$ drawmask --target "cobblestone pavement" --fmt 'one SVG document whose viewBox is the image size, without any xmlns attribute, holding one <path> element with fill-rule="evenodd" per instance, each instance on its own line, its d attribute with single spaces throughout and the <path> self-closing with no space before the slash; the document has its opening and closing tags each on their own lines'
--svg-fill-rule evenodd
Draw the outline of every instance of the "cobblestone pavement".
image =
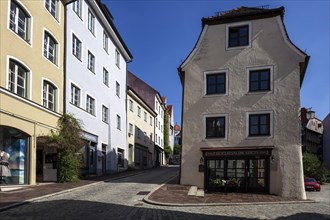
<svg viewBox="0 0 330 220">
<path fill-rule="evenodd" d="M 117 219 L 121 220 L 132 219 L 143 219 L 147 220 L 162 219 L 175 219 L 179 220 L 184 219 L 190 220 L 197 219 L 314 219 L 330 219 L 330 185 L 322 185 L 322 192 L 307 192 L 308 198 L 318 201 L 313 203 L 275 204 L 253 205 L 227 206 L 199 206 L 179 207 L 157 206 L 145 203 L 142 200 L 148 193 L 170 178 L 178 174 L 178 168 L 166 168 L 168 169 L 153 170 L 147 171 L 142 174 L 118 180 L 109 181 L 87 187 L 70 192 L 46 198 L 21 206 L 1 212 L 0 213 L 0 220 L 13 219 Z"/>
</svg>

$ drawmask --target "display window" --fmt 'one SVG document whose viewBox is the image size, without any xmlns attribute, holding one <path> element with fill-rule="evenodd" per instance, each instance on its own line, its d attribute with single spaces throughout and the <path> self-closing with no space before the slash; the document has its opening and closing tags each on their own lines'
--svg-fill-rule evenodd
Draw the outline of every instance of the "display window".
<svg viewBox="0 0 330 220">
<path fill-rule="evenodd" d="M 14 185 L 27 184 L 28 176 L 29 136 L 25 133 L 15 128 L 6 126 L 0 126 L 0 184 L 9 185 Z"/>
</svg>

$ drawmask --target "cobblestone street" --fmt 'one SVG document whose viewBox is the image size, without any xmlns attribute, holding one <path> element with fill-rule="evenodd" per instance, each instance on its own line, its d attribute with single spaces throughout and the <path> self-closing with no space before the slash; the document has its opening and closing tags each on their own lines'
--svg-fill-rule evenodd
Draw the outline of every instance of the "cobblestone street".
<svg viewBox="0 0 330 220">
<path fill-rule="evenodd" d="M 46 198 L 21 206 L 4 211 L 0 213 L 0 220 L 11 219 L 142 219 L 190 219 L 292 219 L 330 219 L 330 184 L 323 185 L 321 192 L 307 192 L 308 198 L 317 201 L 312 203 L 276 204 L 254 205 L 206 206 L 173 207 L 165 206 L 157 206 L 145 203 L 142 200 L 148 193 L 164 182 L 178 174 L 178 168 L 171 168 L 156 170 L 150 170 L 138 175 L 118 180 L 103 182 L 70 192 Z"/>
</svg>

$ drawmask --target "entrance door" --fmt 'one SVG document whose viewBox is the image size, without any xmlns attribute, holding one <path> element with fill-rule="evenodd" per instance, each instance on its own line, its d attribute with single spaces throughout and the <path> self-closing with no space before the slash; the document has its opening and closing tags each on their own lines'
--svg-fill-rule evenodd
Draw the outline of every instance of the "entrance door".
<svg viewBox="0 0 330 220">
<path fill-rule="evenodd" d="M 266 160 L 264 159 L 248 159 L 248 163 L 247 182 L 247 187 L 248 191 L 261 192 L 265 192 L 266 190 L 266 174 L 265 170 Z"/>
</svg>

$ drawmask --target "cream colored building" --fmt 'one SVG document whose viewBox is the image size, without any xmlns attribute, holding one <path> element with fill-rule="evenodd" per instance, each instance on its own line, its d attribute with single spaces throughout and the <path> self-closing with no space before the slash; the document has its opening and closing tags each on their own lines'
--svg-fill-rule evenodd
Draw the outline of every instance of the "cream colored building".
<svg viewBox="0 0 330 220">
<path fill-rule="evenodd" d="M 56 181 L 56 149 L 44 146 L 42 137 L 50 134 L 51 130 L 56 130 L 57 121 L 63 112 L 63 81 L 64 23 L 64 1 L 52 0 L 41 0 L 37 1 L 23 0 L 7 0 L 0 2 L 1 35 L 0 42 L 0 125 L 0 148 L 10 154 L 9 166 L 12 176 L 2 177 L 2 183 L 11 184 L 36 184 L 38 175 L 38 181 Z"/>
<path fill-rule="evenodd" d="M 154 166 L 154 138 L 153 140 L 155 129 L 155 118 L 157 114 L 132 88 L 128 87 L 127 90 L 127 132 L 128 154 L 126 158 L 128 158 L 128 165 L 133 168 L 150 168 Z"/>
<path fill-rule="evenodd" d="M 304 187 L 299 114 L 300 106 L 300 89 L 308 63 L 309 57 L 292 43 L 288 37 L 283 21 L 284 13 L 283 7 L 273 9 L 240 7 L 236 9 L 220 13 L 215 16 L 202 19 L 202 32 L 193 50 L 179 68 L 179 73 L 183 87 L 181 184 L 195 185 L 207 191 L 215 190 L 270 193 L 287 197 L 306 198 Z M 226 181 L 226 185 L 222 186 L 222 180 Z"/>
</svg>

